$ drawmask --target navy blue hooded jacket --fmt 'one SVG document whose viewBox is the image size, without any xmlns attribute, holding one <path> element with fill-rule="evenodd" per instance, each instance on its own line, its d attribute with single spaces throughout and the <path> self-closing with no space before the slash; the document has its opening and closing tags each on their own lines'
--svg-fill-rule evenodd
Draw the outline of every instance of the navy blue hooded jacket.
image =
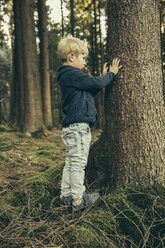
<svg viewBox="0 0 165 248">
<path fill-rule="evenodd" d="M 62 109 L 65 115 L 65 119 L 63 121 L 62 126 L 65 127 L 69 125 L 69 124 L 85 122 L 92 126 L 97 122 L 97 112 L 93 98 L 99 91 L 110 83 L 112 83 L 115 77 L 115 74 L 111 72 L 105 74 L 98 77 L 94 77 L 90 76 L 79 69 L 69 65 L 61 65 L 58 70 L 58 78 L 62 95 L 63 102 Z"/>
</svg>

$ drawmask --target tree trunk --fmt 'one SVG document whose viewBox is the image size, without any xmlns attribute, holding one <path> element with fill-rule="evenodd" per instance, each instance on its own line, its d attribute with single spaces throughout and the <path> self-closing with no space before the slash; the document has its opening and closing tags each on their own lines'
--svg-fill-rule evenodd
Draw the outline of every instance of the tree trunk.
<svg viewBox="0 0 165 248">
<path fill-rule="evenodd" d="M 100 71 L 103 72 L 103 68 L 104 60 L 103 56 L 104 58 L 103 49 L 102 37 L 101 22 L 101 3 L 99 0 L 98 7 L 98 11 L 99 15 L 97 16 L 99 16 L 98 21 L 99 19 L 99 41 L 100 55 Z"/>
<path fill-rule="evenodd" d="M 2 104 L 0 100 L 0 123 L 1 125 L 3 120 L 2 111 Z"/>
<path fill-rule="evenodd" d="M 24 121 L 23 130 L 28 134 L 32 133 L 36 131 L 41 128 L 43 124 L 42 109 L 41 93 L 40 82 L 39 68 L 38 61 L 38 57 L 36 48 L 35 31 L 34 17 L 33 0 L 25 0 L 23 1 L 19 1 L 20 6 L 22 29 L 23 58 L 24 78 L 24 92 L 25 98 Z"/>
<path fill-rule="evenodd" d="M 93 23 L 91 23 L 90 25 L 91 39 L 90 37 L 91 49 L 91 57 L 90 55 L 91 59 L 92 71 L 92 75 L 95 75 L 95 61 L 94 46 L 94 34 L 93 36 L 94 31 L 93 27 Z"/>
<path fill-rule="evenodd" d="M 95 68 L 95 74 L 97 77 L 100 73 L 100 69 L 102 69 L 99 67 L 98 50 L 98 45 L 97 40 L 98 40 L 97 23 L 97 15 L 96 0 L 93 0 L 94 19 L 94 46 L 95 50 L 94 54 Z M 99 118 L 97 124 L 97 128 L 103 128 L 103 112 L 102 97 L 103 91 L 102 91 L 95 97 L 95 101 L 98 113 Z"/>
<path fill-rule="evenodd" d="M 71 10 L 70 14 L 70 18 L 71 32 L 71 33 L 74 38 L 74 0 L 70 0 L 70 12 Z"/>
<path fill-rule="evenodd" d="M 94 39 L 95 55 L 95 70 L 96 76 L 99 76 L 99 70 L 98 55 L 98 51 L 97 36 L 97 20 L 96 5 L 96 0 L 93 0 L 94 16 Z"/>
<path fill-rule="evenodd" d="M 93 150 L 95 155 L 95 164 L 100 153 L 100 158 L 97 162 L 97 169 L 100 173 L 104 169 L 109 183 L 115 185 L 125 185 L 129 183 L 147 186 L 151 185 L 157 182 L 165 184 L 165 168 L 164 147 L 165 143 L 163 126 L 164 122 L 164 117 L 163 86 L 161 60 L 160 33 L 160 24 L 159 1 L 155 0 L 140 0 L 136 1 L 128 0 L 119 1 L 119 0 L 112 1 L 108 0 L 108 49 L 110 58 L 119 57 L 123 66 L 117 77 L 113 88 L 107 86 L 105 96 L 105 116 L 106 124 L 104 132 L 97 146 Z"/>
<path fill-rule="evenodd" d="M 162 60 L 163 76 L 163 88 L 164 102 L 165 100 L 165 51 L 164 53 L 165 49 L 165 1 L 160 1 L 160 5 L 161 11 L 160 10 L 161 18 L 161 46 Z"/>
<path fill-rule="evenodd" d="M 49 61 L 48 42 L 47 23 L 47 15 L 46 4 L 46 0 L 38 0 L 38 13 L 39 19 L 38 24 L 39 28 L 40 48 L 40 63 L 41 79 L 42 95 L 43 115 L 44 122 L 45 126 L 50 127 L 52 127 L 52 118 L 51 101 L 50 84 L 49 65 Z"/>
<path fill-rule="evenodd" d="M 64 36 L 64 22 L 63 9 L 63 0 L 61 0 L 60 5 L 61 3 L 61 32 L 63 38 Z"/>
<path fill-rule="evenodd" d="M 15 121 L 20 125 L 18 126 L 22 126 L 24 121 L 24 82 L 23 63 L 22 44 L 22 34 L 21 25 L 22 21 L 21 21 L 19 0 L 14 0 L 13 3 L 14 16 L 15 30 L 15 37 L 14 56 L 14 80 L 12 88 L 12 92 L 11 109 L 11 117 L 15 123 Z"/>
</svg>

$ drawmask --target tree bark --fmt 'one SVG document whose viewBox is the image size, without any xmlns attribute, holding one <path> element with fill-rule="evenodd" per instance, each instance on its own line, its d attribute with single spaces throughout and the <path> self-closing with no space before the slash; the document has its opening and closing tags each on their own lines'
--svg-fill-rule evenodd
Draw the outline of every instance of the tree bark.
<svg viewBox="0 0 165 248">
<path fill-rule="evenodd" d="M 93 0 L 94 20 L 94 40 L 95 56 L 95 72 L 96 76 L 99 76 L 99 70 L 98 55 L 98 51 L 97 36 L 97 20 L 96 5 L 96 0 Z"/>
<path fill-rule="evenodd" d="M 98 145 L 93 148 L 94 154 L 100 155 L 100 158 L 97 162 L 94 158 L 97 169 L 100 173 L 104 170 L 109 184 L 118 185 L 135 184 L 149 186 L 157 182 L 165 184 L 165 168 L 164 147 L 165 143 L 164 134 L 164 116 L 163 85 L 161 61 L 160 30 L 160 24 L 159 1 L 155 0 L 140 0 L 136 1 L 128 0 L 118 1 L 120 0 L 109 1 L 107 10 L 108 16 L 108 49 L 110 58 L 119 57 L 123 66 L 116 79 L 113 87 L 107 87 L 105 94 L 105 115 L 106 125 L 100 141 L 102 148 Z"/>
<path fill-rule="evenodd" d="M 72 36 L 74 37 L 74 0 L 70 0 L 70 9 L 71 13 L 70 11 L 70 17 L 71 31 Z"/>
<path fill-rule="evenodd" d="M 43 116 L 45 126 L 50 127 L 52 127 L 52 119 L 51 100 L 50 83 L 49 64 L 49 60 L 48 41 L 47 22 L 47 15 L 46 4 L 46 0 L 38 0 L 38 14 L 39 18 L 38 25 L 39 29 L 40 47 L 40 66 L 41 78 L 42 96 Z"/>
<path fill-rule="evenodd" d="M 61 6 L 60 5 L 61 9 L 61 32 L 63 38 L 64 36 L 64 21 L 63 8 L 63 0 L 61 0 L 60 4 Z"/>
<path fill-rule="evenodd" d="M 165 49 L 165 13 L 164 15 L 165 11 L 165 1 L 160 1 L 160 13 L 161 29 L 161 46 L 162 60 L 163 76 L 163 88 L 164 102 L 165 100 L 165 51 L 164 53 Z"/>
<path fill-rule="evenodd" d="M 41 128 L 43 124 L 42 107 L 41 94 L 40 81 L 39 68 L 38 57 L 37 53 L 35 36 L 34 11 L 33 0 L 25 0 L 23 1 L 19 1 L 20 6 L 22 33 L 22 41 L 23 57 L 24 79 L 24 93 L 25 97 L 24 112 L 24 122 L 23 129 L 27 134 L 31 134 Z"/>
<path fill-rule="evenodd" d="M 14 80 L 12 88 L 12 92 L 11 109 L 11 117 L 13 121 L 19 124 L 19 126 L 22 126 L 24 121 L 24 82 L 23 63 L 22 44 L 22 35 L 21 22 L 22 24 L 20 13 L 20 9 L 19 0 L 14 0 L 13 3 L 14 16 L 15 32 L 15 37 L 14 56 Z"/>
<path fill-rule="evenodd" d="M 95 74 L 97 77 L 100 73 L 100 68 L 101 70 L 102 64 L 101 67 L 99 66 L 98 49 L 98 41 L 97 43 L 98 38 L 97 23 L 97 11 L 96 4 L 97 4 L 96 0 L 93 0 L 93 4 L 94 18 L 94 49 L 95 47 L 94 54 L 95 70 Z M 95 97 L 95 101 L 98 113 L 99 118 L 97 124 L 97 128 L 103 128 L 103 110 L 102 99 L 103 91 L 102 91 Z M 99 33 L 100 35 L 100 31 L 99 29 Z"/>
<path fill-rule="evenodd" d="M 98 17 L 99 23 L 99 41 L 100 55 L 100 71 L 103 72 L 104 57 L 103 50 L 102 36 L 101 23 L 101 3 L 99 0 L 98 6 L 98 10 L 99 16 L 98 14 L 99 19 Z"/>
<path fill-rule="evenodd" d="M 95 75 L 95 61 L 94 46 L 94 37 L 93 33 L 94 33 L 93 23 L 91 23 L 90 26 L 91 37 L 90 38 L 91 52 L 91 57 L 90 55 L 91 59 L 92 71 L 92 75 Z"/>
</svg>

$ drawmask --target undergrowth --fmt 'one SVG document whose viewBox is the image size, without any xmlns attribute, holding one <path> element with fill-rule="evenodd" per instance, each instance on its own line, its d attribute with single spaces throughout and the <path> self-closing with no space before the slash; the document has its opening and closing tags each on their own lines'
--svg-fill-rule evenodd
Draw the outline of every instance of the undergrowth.
<svg viewBox="0 0 165 248">
<path fill-rule="evenodd" d="M 63 164 L 49 169 L 39 175 L 25 180 L 10 191 L 3 202 L 0 217 L 0 248 L 38 247 L 39 248 L 44 247 L 48 248 L 52 247 L 87 247 L 94 248 L 99 247 L 125 248 L 129 247 L 134 248 L 143 247 L 141 248 L 164 247 L 165 243 L 164 231 L 165 229 L 165 200 L 164 195 L 165 189 L 157 184 L 150 189 L 141 189 L 130 187 L 124 188 L 119 188 L 112 191 L 108 190 L 97 204 L 81 212 L 72 212 L 72 208 L 68 208 L 61 205 L 59 197 L 59 190 L 61 175 Z"/>
<path fill-rule="evenodd" d="M 1 180 L 4 176 L 3 184 L 7 179 L 9 183 L 0 185 L 0 248 L 51 248 L 55 247 L 62 248 L 145 248 L 161 248 L 165 247 L 165 188 L 160 185 L 154 185 L 151 189 L 129 186 L 125 188 L 107 189 L 103 189 L 102 199 L 97 204 L 80 212 L 73 212 L 71 208 L 61 205 L 59 197 L 60 191 L 61 175 L 63 164 L 65 149 L 61 142 L 61 133 L 57 130 L 48 133 L 48 138 L 31 138 L 22 136 L 18 130 L 11 132 L 8 130 L 0 129 L 0 152 L 1 150 L 0 160 L 1 170 L 0 168 Z M 97 188 L 99 184 L 96 180 L 92 185 L 87 185 L 88 191 L 92 188 Z M 94 142 L 99 134 L 99 132 L 95 137 Z"/>
</svg>

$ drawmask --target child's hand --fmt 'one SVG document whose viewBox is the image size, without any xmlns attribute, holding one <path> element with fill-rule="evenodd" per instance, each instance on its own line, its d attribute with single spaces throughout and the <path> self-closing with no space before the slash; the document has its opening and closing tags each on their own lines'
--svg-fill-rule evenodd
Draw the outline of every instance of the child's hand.
<svg viewBox="0 0 165 248">
<path fill-rule="evenodd" d="M 103 67 L 103 74 L 106 74 L 108 71 L 108 66 L 107 68 L 108 64 L 107 62 L 106 62 Z"/>
<path fill-rule="evenodd" d="M 119 67 L 120 59 L 116 58 L 114 59 L 113 59 L 112 64 L 111 66 L 110 64 L 109 71 L 114 73 L 117 74 L 119 70 L 122 66 L 121 64 Z"/>
</svg>

